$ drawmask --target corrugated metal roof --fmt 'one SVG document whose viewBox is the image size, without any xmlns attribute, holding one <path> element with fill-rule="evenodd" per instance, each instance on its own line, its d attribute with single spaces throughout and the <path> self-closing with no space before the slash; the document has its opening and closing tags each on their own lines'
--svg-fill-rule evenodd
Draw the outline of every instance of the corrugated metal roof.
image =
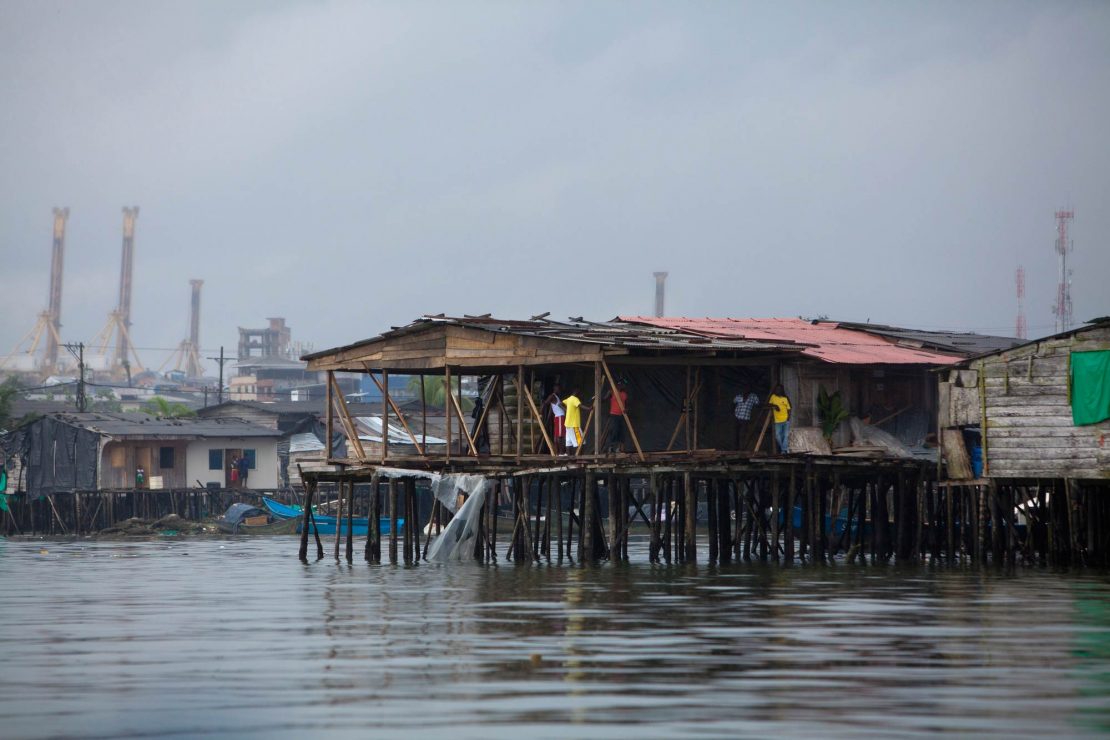
<svg viewBox="0 0 1110 740">
<path fill-rule="evenodd" d="M 259 426 L 239 419 L 217 418 L 163 418 L 141 413 L 68 412 L 48 415 L 65 423 L 116 438 L 140 438 L 144 437 L 161 438 L 235 437 L 278 437 L 282 434 L 274 429 Z"/>
<path fill-rule="evenodd" d="M 610 347 L 644 350 L 679 351 L 729 351 L 770 353 L 795 352 L 799 350 L 797 343 L 790 341 L 778 341 L 768 338 L 750 339 L 734 336 L 712 336 L 660 326 L 654 326 L 621 321 L 599 322 L 587 321 L 579 317 L 563 322 L 540 317 L 526 320 L 496 318 L 489 316 L 474 316 L 452 317 L 440 314 L 425 316 L 405 326 L 395 327 L 381 335 L 343 346 L 305 355 L 304 360 L 312 360 L 371 343 L 396 338 L 418 332 L 436 324 L 442 324 L 480 330 Z"/>
<path fill-rule="evenodd" d="M 862 331 L 891 339 L 897 342 L 909 343 L 918 347 L 963 355 L 974 355 L 1008 349 L 1017 345 L 1022 341 L 1015 338 L 994 336 L 967 332 L 910 329 L 867 323 L 837 322 L 843 327 Z"/>
<path fill-rule="evenodd" d="M 835 322 L 817 321 L 789 318 L 707 318 L 620 316 L 620 321 L 646 325 L 709 336 L 801 345 L 803 355 L 831 363 L 846 364 L 921 364 L 944 365 L 960 360 L 961 356 L 902 346 L 891 340 L 862 331 L 846 328 Z"/>
</svg>

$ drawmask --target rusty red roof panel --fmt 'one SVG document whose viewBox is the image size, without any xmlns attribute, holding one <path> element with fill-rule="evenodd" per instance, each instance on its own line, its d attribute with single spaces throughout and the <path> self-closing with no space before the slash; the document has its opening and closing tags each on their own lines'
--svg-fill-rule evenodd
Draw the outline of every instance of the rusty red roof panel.
<svg viewBox="0 0 1110 740">
<path fill-rule="evenodd" d="M 806 345 L 803 355 L 831 363 L 846 364 L 924 364 L 945 365 L 961 360 L 960 356 L 902 346 L 888 339 L 857 330 L 845 328 L 834 322 L 786 318 L 704 318 L 629 316 L 620 316 L 619 320 L 708 336 Z"/>
</svg>

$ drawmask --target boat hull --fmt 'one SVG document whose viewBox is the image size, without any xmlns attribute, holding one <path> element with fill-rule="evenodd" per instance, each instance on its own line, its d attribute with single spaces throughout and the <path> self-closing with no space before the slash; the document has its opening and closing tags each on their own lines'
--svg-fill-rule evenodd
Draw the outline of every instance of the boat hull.
<svg viewBox="0 0 1110 740">
<path fill-rule="evenodd" d="M 268 498 L 264 498 L 264 503 L 268 511 L 275 517 L 286 520 L 294 521 L 296 525 L 296 532 L 300 533 L 302 528 L 304 512 L 303 507 L 285 505 Z M 337 517 L 315 514 L 314 518 L 317 531 L 322 535 L 335 535 L 337 526 Z M 369 529 L 369 520 L 365 518 L 353 518 L 352 523 L 352 532 L 354 536 L 367 536 Z M 390 530 L 390 520 L 387 516 L 379 519 L 379 532 L 386 535 Z M 404 518 L 398 518 L 397 524 L 399 531 L 404 525 Z M 346 520 L 342 522 L 342 530 L 346 533 Z"/>
</svg>

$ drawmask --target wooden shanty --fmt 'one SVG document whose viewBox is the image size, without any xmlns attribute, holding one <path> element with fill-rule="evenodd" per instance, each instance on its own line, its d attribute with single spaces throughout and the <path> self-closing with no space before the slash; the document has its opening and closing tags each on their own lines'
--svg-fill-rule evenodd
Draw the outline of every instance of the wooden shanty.
<svg viewBox="0 0 1110 740">
<path fill-rule="evenodd" d="M 967 520 L 965 547 L 984 556 L 987 551 L 1015 553 L 1015 542 L 1030 551 L 1044 548 L 1055 562 L 1110 563 L 1110 416 L 1080 418 L 1080 396 L 1101 396 L 1103 409 L 1110 398 L 1110 317 L 1076 329 L 969 359 L 939 372 L 938 436 L 943 440 L 942 486 L 950 491 L 955 520 Z M 1075 378 L 1077 367 L 1091 362 L 1105 370 Z M 1022 537 L 1018 526 L 1030 534 Z M 1053 539 L 1041 544 L 1036 538 Z"/>
<path fill-rule="evenodd" d="M 305 471 L 306 499 L 301 555 L 307 558 L 313 499 L 320 484 L 336 484 L 349 521 L 357 507 L 372 520 L 386 512 L 406 519 L 405 531 L 389 531 L 389 560 L 419 561 L 424 520 L 436 531 L 446 513 L 438 503 L 423 512 L 416 501 L 416 480 L 427 475 L 475 474 L 493 480 L 498 502 L 511 509 L 511 529 L 504 555 L 515 560 L 625 558 L 629 530 L 637 518 L 650 530 L 652 559 L 692 561 L 698 558 L 698 521 L 704 521 L 710 561 L 747 557 L 820 560 L 839 552 L 876 559 L 921 557 L 939 551 L 934 461 L 878 454 L 868 459 L 831 455 L 776 454 L 770 443 L 769 413 L 759 408 L 747 433 L 734 438 L 733 397 L 739 387 L 751 387 L 761 397 L 799 365 L 834 364 L 813 352 L 869 352 L 874 369 L 899 364 L 935 369 L 966 356 L 909 346 L 895 339 L 860 339 L 861 331 L 840 330 L 826 343 L 698 330 L 634 319 L 607 322 L 498 319 L 488 316 L 447 317 L 430 316 L 363 341 L 305 356 L 309 369 L 327 374 L 326 426 L 346 436 L 345 453 L 334 447 L 326 452 L 330 469 Z M 417 377 L 423 398 L 426 384 L 445 384 L 446 444 L 434 452 L 422 443 L 423 419 L 402 412 L 390 397 L 390 376 Z M 364 443 L 336 379 L 342 373 L 368 374 L 384 395 L 381 427 L 402 433 L 407 442 L 400 450 L 391 431 L 374 444 Z M 573 390 L 591 410 L 583 414 L 584 445 L 566 455 L 553 437 L 543 403 L 558 383 L 563 398 Z M 487 560 L 497 558 L 497 506 L 487 504 L 474 555 Z M 364 549 L 367 561 L 381 562 L 382 539 L 372 526 Z M 611 397 L 616 387 L 628 388 L 627 404 Z M 619 425 L 621 443 L 613 445 L 612 426 Z M 351 560 L 354 546 L 348 534 L 345 551 Z M 334 548 L 339 557 L 342 526 Z"/>
</svg>

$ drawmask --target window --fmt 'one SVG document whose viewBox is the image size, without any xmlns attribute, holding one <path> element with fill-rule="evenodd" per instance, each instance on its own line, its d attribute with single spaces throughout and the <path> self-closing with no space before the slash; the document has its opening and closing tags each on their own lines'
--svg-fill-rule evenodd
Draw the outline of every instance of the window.
<svg viewBox="0 0 1110 740">
<path fill-rule="evenodd" d="M 256 451 L 253 449 L 243 449 L 243 455 L 247 461 L 248 469 L 253 470 L 256 466 Z"/>
<path fill-rule="evenodd" d="M 159 447 L 159 468 L 164 470 L 167 469 L 173 469 L 175 466 L 175 448 L 171 447 Z"/>
<path fill-rule="evenodd" d="M 209 470 L 223 470 L 223 450 L 219 449 L 209 449 Z"/>
</svg>

